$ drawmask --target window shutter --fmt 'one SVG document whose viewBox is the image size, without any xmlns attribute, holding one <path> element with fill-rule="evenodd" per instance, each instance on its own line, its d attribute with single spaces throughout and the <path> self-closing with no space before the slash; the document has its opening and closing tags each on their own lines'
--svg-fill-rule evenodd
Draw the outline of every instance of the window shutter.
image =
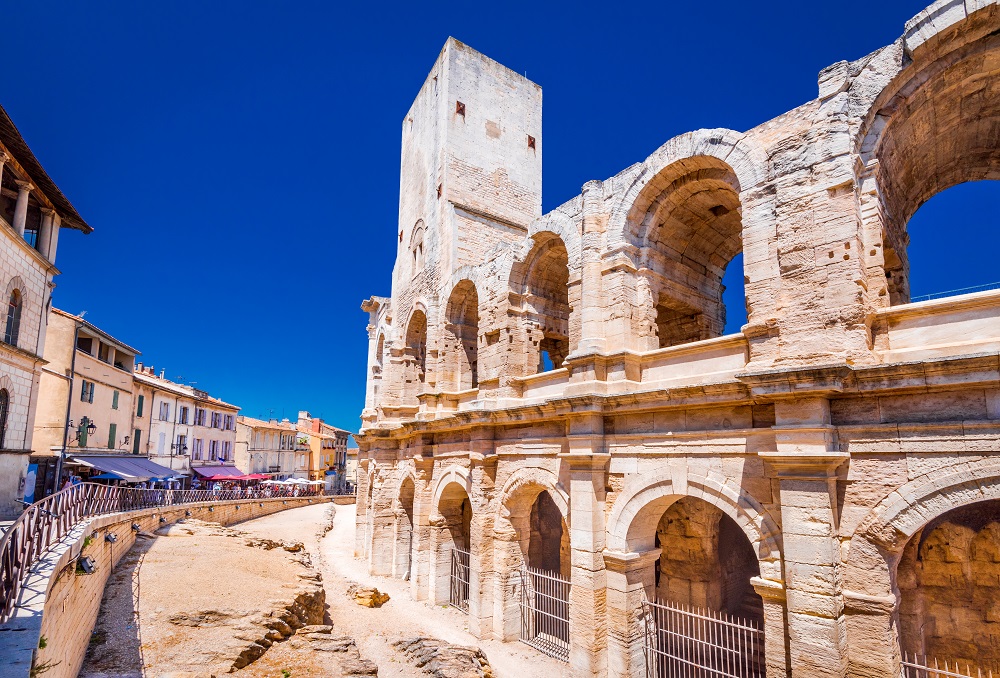
<svg viewBox="0 0 1000 678">
<path fill-rule="evenodd" d="M 136 417 L 142 417 L 143 413 L 144 399 L 144 395 L 139 395 L 138 398 L 137 410 Z"/>
<path fill-rule="evenodd" d="M 108 449 L 116 449 L 117 427 L 116 423 L 111 423 L 109 426 L 109 430 L 108 443 L 107 445 Z"/>
<path fill-rule="evenodd" d="M 133 439 L 133 454 L 138 455 L 140 452 L 141 429 L 135 429 Z"/>
<path fill-rule="evenodd" d="M 119 406 L 119 391 L 115 390 L 113 394 L 112 409 L 117 410 Z"/>
</svg>

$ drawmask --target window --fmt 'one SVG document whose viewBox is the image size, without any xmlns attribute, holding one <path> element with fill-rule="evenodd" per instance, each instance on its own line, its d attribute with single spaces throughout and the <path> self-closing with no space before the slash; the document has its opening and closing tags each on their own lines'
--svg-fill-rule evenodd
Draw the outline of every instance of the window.
<svg viewBox="0 0 1000 678">
<path fill-rule="evenodd" d="M 166 438 L 166 434 L 164 432 L 160 432 L 158 436 L 158 455 L 165 455 Z"/>
<path fill-rule="evenodd" d="M 221 413 L 212 412 L 211 417 L 211 428 L 222 428 L 222 417 Z"/>
<path fill-rule="evenodd" d="M 93 403 L 95 384 L 92 382 L 86 380 L 82 380 L 81 395 L 81 402 Z"/>
<path fill-rule="evenodd" d="M 107 445 L 108 449 L 115 449 L 117 440 L 117 427 L 116 423 L 111 423 L 109 426 L 109 430 L 108 441 Z"/>
<path fill-rule="evenodd" d="M 103 343 L 99 343 L 98 356 L 99 360 L 106 363 L 110 363 L 110 354 L 111 350 L 109 345 Z"/>
<path fill-rule="evenodd" d="M 224 427 L 223 425 L 224 430 L 234 430 L 235 419 L 233 415 L 225 415 L 224 418 Z"/>
<path fill-rule="evenodd" d="M 9 410 L 9 392 L 5 389 L 0 389 L 0 449 L 4 449 L 8 410 Z"/>
<path fill-rule="evenodd" d="M 89 355 L 93 355 L 93 340 L 91 337 L 79 336 L 77 340 L 77 349 L 88 354 Z"/>
<path fill-rule="evenodd" d="M 13 346 L 17 346 L 22 305 L 22 296 L 19 290 L 15 289 L 11 293 L 9 300 L 4 338 L 4 342 Z"/>
<path fill-rule="evenodd" d="M 195 425 L 200 426 L 206 426 L 206 410 L 201 408 L 196 408 L 195 413 Z"/>
<path fill-rule="evenodd" d="M 143 416 L 144 402 L 144 396 L 139 394 L 137 403 L 136 416 L 141 417 Z"/>
<path fill-rule="evenodd" d="M 204 439 L 194 439 L 193 443 L 192 458 L 196 460 L 202 460 L 204 455 Z"/>
<path fill-rule="evenodd" d="M 211 440 L 209 446 L 209 453 L 210 459 L 214 461 L 218 460 L 219 446 L 219 441 L 215 440 Z"/>
<path fill-rule="evenodd" d="M 117 410 L 119 407 L 119 399 L 120 393 L 116 390 L 113 392 L 112 407 L 113 410 Z"/>
<path fill-rule="evenodd" d="M 188 424 L 189 414 L 189 408 L 185 406 L 179 408 L 178 423 L 183 424 Z"/>
<path fill-rule="evenodd" d="M 186 442 L 186 435 L 178 434 L 176 438 L 175 453 L 177 455 L 181 455 L 185 454 L 187 445 Z"/>
<path fill-rule="evenodd" d="M 224 461 L 230 458 L 231 446 L 231 441 L 223 441 L 221 448 L 220 459 Z"/>
<path fill-rule="evenodd" d="M 133 448 L 132 452 L 136 455 L 140 454 L 141 429 L 134 429 L 133 440 Z"/>
<path fill-rule="evenodd" d="M 161 402 L 160 404 L 159 421 L 169 421 L 170 415 L 170 403 L 165 402 Z"/>
</svg>

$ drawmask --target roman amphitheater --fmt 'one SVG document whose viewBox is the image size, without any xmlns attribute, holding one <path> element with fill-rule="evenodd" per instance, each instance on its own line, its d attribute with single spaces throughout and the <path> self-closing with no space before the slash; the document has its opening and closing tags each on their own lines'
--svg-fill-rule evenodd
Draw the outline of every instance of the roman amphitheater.
<svg viewBox="0 0 1000 678">
<path fill-rule="evenodd" d="M 399 227 L 391 298 L 373 297 L 362 306 L 370 314 L 367 403 L 363 415 L 356 550 L 372 573 L 408 579 L 413 597 L 460 608 L 476 637 L 523 641 L 568 663 L 574 676 L 925 676 L 919 664 L 949 661 L 997 671 L 1000 661 L 1000 289 L 912 303 L 910 298 L 907 221 L 924 202 L 954 184 L 1000 178 L 1000 4 L 995 0 L 941 0 L 907 22 L 901 38 L 865 57 L 833 64 L 819 73 L 817 98 L 751 130 L 703 129 L 667 140 L 656 152 L 610 178 L 586 182 L 580 194 L 547 214 L 541 212 L 541 87 L 455 40 L 448 41 L 403 121 Z M 748 321 L 737 333 L 725 334 L 722 275 L 741 254 Z M 942 257 L 976 246 L 956 231 L 939 234 Z"/>
</svg>

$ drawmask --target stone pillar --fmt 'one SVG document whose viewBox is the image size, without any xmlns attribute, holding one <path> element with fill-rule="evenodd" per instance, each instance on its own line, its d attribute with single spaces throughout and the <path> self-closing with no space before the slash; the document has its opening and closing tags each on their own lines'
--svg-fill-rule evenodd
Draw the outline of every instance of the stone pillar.
<svg viewBox="0 0 1000 678">
<path fill-rule="evenodd" d="M 433 605 L 445 605 L 449 604 L 452 539 L 445 517 L 433 509 L 429 519 L 429 527 L 430 549 L 428 600 Z"/>
<path fill-rule="evenodd" d="M 431 530 L 429 520 L 433 507 L 431 506 L 433 487 L 431 483 L 433 468 L 433 458 L 428 449 L 428 457 L 423 457 L 423 446 L 421 446 L 421 454 L 414 454 L 413 458 L 417 479 L 414 500 L 414 521 L 410 571 L 411 595 L 415 600 L 426 600 L 429 595 L 429 579 L 431 554 Z"/>
<path fill-rule="evenodd" d="M 36 245 L 36 249 L 47 259 L 51 261 L 50 254 L 51 241 L 54 223 L 54 219 L 56 214 L 54 210 L 46 208 L 41 208 L 42 216 Z"/>
<path fill-rule="evenodd" d="M 777 451 L 759 453 L 769 464 L 779 479 L 787 605 L 788 649 L 792 678 L 842 678 L 846 671 L 846 633 L 839 577 L 840 548 L 838 528 L 839 512 L 836 471 L 849 457 L 837 449 L 835 428 L 830 425 L 829 400 L 818 397 L 775 402 L 775 430 Z"/>
<path fill-rule="evenodd" d="M 657 548 L 641 553 L 604 551 L 607 585 L 606 593 L 607 619 L 607 678 L 640 678 L 645 675 L 644 638 L 645 628 L 642 607 L 643 602 L 654 598 L 655 578 L 655 566 L 660 557 L 661 549 Z"/>
<path fill-rule="evenodd" d="M 58 247 L 58 242 L 61 226 L 61 219 L 57 213 L 54 217 L 51 235 L 50 239 L 48 259 L 53 265 L 55 264 Z"/>
<path fill-rule="evenodd" d="M 759 577 L 751 577 L 751 583 L 755 590 L 762 598 L 764 611 L 764 646 L 766 669 L 766 676 L 780 678 L 790 675 L 790 669 L 788 664 L 786 597 L 783 582 L 770 580 Z"/>
<path fill-rule="evenodd" d="M 575 353 L 580 354 L 598 353 L 603 351 L 605 344 L 604 330 L 605 312 L 601 290 L 601 256 L 602 240 L 608 217 L 603 211 L 604 195 L 602 182 L 594 180 L 586 183 L 582 188 L 583 211 L 581 263 L 582 267 L 581 341 Z"/>
<path fill-rule="evenodd" d="M 19 188 L 18 196 L 16 201 L 14 215 L 14 227 L 20 236 L 24 236 L 26 221 L 29 192 L 35 188 L 30 182 L 18 180 L 16 183 Z"/>
<path fill-rule="evenodd" d="M 494 600 L 495 582 L 497 575 L 493 550 L 494 517 L 488 510 L 485 497 L 490 496 L 495 484 L 498 460 L 494 450 L 494 428 L 487 426 L 477 426 L 470 430 L 470 467 L 477 496 L 469 499 L 473 504 L 473 513 L 470 544 L 471 579 L 470 584 L 470 632 L 478 638 L 491 638 L 494 632 Z"/>
<path fill-rule="evenodd" d="M 603 413 L 593 412 L 573 417 L 568 424 L 569 453 L 562 458 L 569 468 L 570 510 L 569 522 L 571 557 L 570 626 L 570 662 L 573 676 L 587 677 L 605 674 L 607 662 L 607 615 L 605 615 L 607 587 L 603 554 L 606 534 L 605 517 L 605 493 L 609 455 L 604 452 Z"/>
<path fill-rule="evenodd" d="M 900 675 L 901 663 L 897 617 L 897 599 L 891 592 L 884 596 L 873 596 L 844 590 L 844 598 L 846 622 L 851 640 L 847 675 L 851 678 L 894 678 Z"/>
<path fill-rule="evenodd" d="M 370 543 L 368 529 L 368 518 L 369 504 L 368 500 L 369 490 L 369 467 L 372 462 L 367 456 L 367 450 L 363 446 L 359 450 L 359 458 L 358 462 L 359 470 L 357 479 L 355 545 L 354 554 L 355 558 L 367 558 L 370 548 Z"/>
<path fill-rule="evenodd" d="M 5 164 L 10 160 L 10 156 L 6 152 L 0 151 L 0 180 L 2 180 L 3 170 L 4 172 Z"/>
</svg>

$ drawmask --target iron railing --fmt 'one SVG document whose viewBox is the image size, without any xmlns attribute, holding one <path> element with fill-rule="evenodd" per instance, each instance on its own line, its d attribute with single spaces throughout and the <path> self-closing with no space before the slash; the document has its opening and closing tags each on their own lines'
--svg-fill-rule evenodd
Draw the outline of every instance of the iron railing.
<svg viewBox="0 0 1000 678">
<path fill-rule="evenodd" d="M 455 548 L 452 550 L 449 595 L 449 605 L 465 613 L 469 613 L 470 573 L 470 552 Z"/>
<path fill-rule="evenodd" d="M 527 566 L 523 566 L 519 573 L 521 585 L 520 603 L 521 619 L 520 640 L 547 655 L 563 661 L 569 661 L 569 604 L 570 582 L 553 572 Z"/>
<path fill-rule="evenodd" d="M 752 622 L 712 610 L 695 608 L 668 601 L 642 603 L 646 625 L 645 646 L 647 678 L 670 678 L 674 676 L 697 678 L 763 678 L 765 669 L 764 656 L 764 631 Z"/>
<path fill-rule="evenodd" d="M 902 660 L 901 678 L 993 678 L 993 672 L 990 667 L 985 671 L 980 667 L 974 667 L 968 664 L 962 669 L 957 661 L 944 660 L 943 667 L 937 658 L 929 658 L 925 656 L 904 654 Z"/>
<path fill-rule="evenodd" d="M 47 550 L 83 521 L 98 516 L 150 508 L 165 507 L 202 502 L 225 501 L 244 499 L 285 498 L 318 496 L 323 493 L 315 486 L 265 486 L 227 490 L 178 490 L 142 489 L 82 483 L 70 487 L 28 506 L 0 538 L 0 622 L 6 622 L 12 615 L 23 585 L 31 569 Z"/>
</svg>

